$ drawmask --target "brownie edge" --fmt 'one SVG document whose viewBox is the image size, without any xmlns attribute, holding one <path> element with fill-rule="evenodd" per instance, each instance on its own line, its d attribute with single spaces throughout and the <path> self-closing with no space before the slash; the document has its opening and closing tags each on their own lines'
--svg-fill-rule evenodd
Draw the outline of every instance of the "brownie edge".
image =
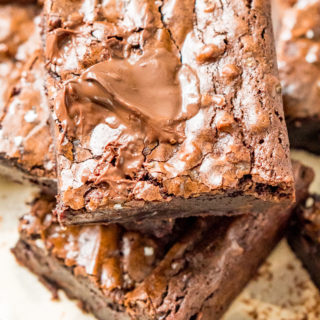
<svg viewBox="0 0 320 320">
<path fill-rule="evenodd" d="M 1 72 L 0 77 L 0 174 L 14 181 L 21 183 L 34 183 L 44 191 L 56 195 L 56 167 L 51 134 L 49 127 L 50 112 L 44 88 L 45 70 L 39 30 L 40 18 L 40 7 L 34 4 L 25 5 L 20 1 L 10 1 L 15 3 L 4 5 L 0 2 L 0 68 Z"/>
<path fill-rule="evenodd" d="M 42 282 L 56 294 L 58 289 L 64 290 L 70 298 L 78 299 L 84 309 L 94 314 L 99 320 L 128 319 L 168 319 L 204 319 L 217 320 L 250 279 L 282 235 L 293 208 L 284 207 L 280 204 L 275 206 L 266 213 L 258 215 L 244 215 L 236 217 L 214 217 L 179 219 L 176 223 L 171 235 L 158 239 L 128 230 L 116 225 L 102 226 L 73 226 L 63 230 L 50 213 L 55 204 L 43 198 L 36 201 L 30 213 L 22 218 L 20 226 L 20 239 L 13 251 L 18 261 L 37 275 Z M 313 177 L 312 170 L 295 163 L 294 167 L 297 179 L 297 198 L 299 202 L 307 196 L 308 187 Z"/>
<path fill-rule="evenodd" d="M 152 274 L 132 292 L 128 293 L 126 301 L 130 314 L 139 319 L 154 319 L 179 320 L 190 319 L 213 320 L 219 319 L 233 300 L 240 292 L 253 275 L 283 234 L 293 210 L 293 206 L 285 208 L 279 205 L 273 207 L 266 213 L 256 216 L 252 215 L 233 218 L 221 218 L 220 229 L 216 228 L 214 232 L 209 231 L 200 244 L 191 249 L 187 248 L 182 252 L 173 247 Z M 307 197 L 309 186 L 314 177 L 313 170 L 305 167 L 298 163 L 294 162 L 294 170 L 296 182 L 296 195 L 298 204 Z M 177 269 L 171 267 L 176 263 L 180 264 Z M 152 292 L 155 286 L 160 291 Z M 226 223 L 232 219 L 231 224 Z M 149 318 L 151 313 L 154 318 Z"/>
</svg>

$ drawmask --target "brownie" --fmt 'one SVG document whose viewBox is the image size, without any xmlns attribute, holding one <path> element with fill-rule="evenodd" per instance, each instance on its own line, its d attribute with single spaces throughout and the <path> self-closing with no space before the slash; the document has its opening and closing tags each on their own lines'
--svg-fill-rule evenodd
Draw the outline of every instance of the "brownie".
<svg viewBox="0 0 320 320">
<path fill-rule="evenodd" d="M 297 208 L 288 233 L 288 241 L 291 247 L 309 272 L 315 284 L 320 288 L 320 195 L 312 195 L 303 203 Z"/>
<path fill-rule="evenodd" d="M 39 49 L 34 51 L 23 67 L 20 78 L 11 90 L 11 96 L 3 111 L 2 117 L 0 119 L 1 130 L 0 147 L 0 163 L 1 173 L 6 175 L 17 181 L 30 181 L 35 183 L 48 192 L 56 193 L 56 163 L 49 123 L 50 115 L 47 98 L 44 89 L 44 64 L 42 54 L 39 45 Z"/>
<path fill-rule="evenodd" d="M 58 184 L 59 190 L 57 212 L 63 224 L 128 221 L 138 218 L 169 218 L 202 214 L 233 214 L 247 212 L 258 212 L 278 201 L 292 202 L 294 186 L 279 82 L 276 67 L 269 1 L 240 1 L 216 2 L 210 5 L 203 1 L 119 1 L 100 4 L 69 0 L 47 1 L 44 5 L 44 29 L 48 74 L 47 89 L 55 121 L 55 143 L 57 152 Z"/>
<path fill-rule="evenodd" d="M 34 20 L 39 10 L 34 6 L 21 6 L 12 4 L 10 5 L 0 5 L 0 27 L 1 31 L 0 36 L 0 115 L 9 97 L 10 87 L 19 77 L 23 64 L 34 49 L 33 49 L 31 44 L 34 40 L 32 36 L 34 31 Z"/>
<path fill-rule="evenodd" d="M 40 51 L 41 45 L 40 33 L 36 26 L 40 19 L 39 15 L 39 8 L 35 5 L 0 5 L 0 94 L 0 173 L 18 182 L 31 181 L 53 193 L 56 192 L 56 180 L 55 157 L 53 151 L 53 145 L 48 123 L 50 113 L 46 96 L 44 90 L 44 81 L 45 71 L 43 58 Z"/>
<path fill-rule="evenodd" d="M 177 219 L 171 234 L 158 239 L 121 227 L 117 224 L 61 227 L 51 213 L 54 203 L 43 197 L 35 201 L 30 213 L 22 217 L 20 225 L 20 239 L 13 251 L 18 261 L 35 273 L 44 284 L 57 296 L 57 289 L 63 289 L 70 298 L 78 299 L 83 309 L 93 313 L 99 320 L 126 319 L 203 319 L 218 320 L 228 306 L 246 284 L 281 236 L 293 209 L 277 203 L 265 213 L 256 215 L 240 215 L 236 217 L 214 217 Z M 308 194 L 308 187 L 313 178 L 313 171 L 296 163 L 295 168 L 297 196 L 297 202 L 302 201 Z"/>
<path fill-rule="evenodd" d="M 284 101 L 284 106 L 288 127 L 290 142 L 292 147 L 305 149 L 320 155 L 320 1 L 305 1 L 301 0 L 288 2 L 286 3 L 282 0 L 276 0 L 286 9 L 278 11 L 279 29 L 279 35 L 277 40 L 278 62 Z"/>
<path fill-rule="evenodd" d="M 10 5 L 0 6 L 0 25 L 9 26 L 0 35 L 0 49 L 3 45 L 0 57 L 0 68 L 4 70 L 0 77 L 0 173 L 17 182 L 32 182 L 41 188 L 43 192 L 53 195 L 56 194 L 56 163 L 49 122 L 51 117 L 44 87 L 45 69 L 43 55 L 41 51 L 41 44 L 40 33 L 37 27 L 39 10 L 36 6 Z M 174 220 L 142 221 L 138 220 L 130 224 L 130 228 L 137 231 L 159 237 L 169 234 L 174 226 Z"/>
</svg>

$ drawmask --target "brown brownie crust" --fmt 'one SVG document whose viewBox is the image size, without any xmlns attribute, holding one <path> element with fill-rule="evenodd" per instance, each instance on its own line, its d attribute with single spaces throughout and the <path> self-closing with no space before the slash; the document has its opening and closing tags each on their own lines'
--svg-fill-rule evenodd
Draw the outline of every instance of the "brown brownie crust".
<svg viewBox="0 0 320 320">
<path fill-rule="evenodd" d="M 58 212 L 64 224 L 108 221 L 129 220 L 135 217 L 158 217 L 215 213 L 247 212 L 259 208 L 268 201 L 292 200 L 293 183 L 288 144 L 277 75 L 269 6 L 269 1 L 225 1 L 209 6 L 203 1 L 185 1 L 177 3 L 170 1 L 119 1 L 104 6 L 92 3 L 88 6 L 82 1 L 49 1 L 45 3 L 45 17 L 46 53 L 49 76 L 47 86 L 56 126 L 55 134 L 58 163 L 59 199 Z"/>
<path fill-rule="evenodd" d="M 0 45 L 3 50 L 0 59 L 7 68 L 7 73 L 2 74 L 0 79 L 5 85 L 1 86 L 0 101 L 0 164 L 1 174 L 19 182 L 34 182 L 51 193 L 56 193 L 56 170 L 52 139 L 48 123 L 50 114 L 47 100 L 44 90 L 44 81 L 45 73 L 43 57 L 40 49 L 41 43 L 38 25 L 40 21 L 38 6 L 10 5 L 1 5 L 0 10 L 0 26 L 3 31 Z"/>
<path fill-rule="evenodd" d="M 10 5 L 0 5 L 0 50 L 0 68 L 3 72 L 0 77 L 0 173 L 17 182 L 31 182 L 37 185 L 46 193 L 56 195 L 56 162 L 49 123 L 51 116 L 44 87 L 45 71 L 43 56 L 41 48 L 40 32 L 38 24 L 40 23 L 38 6 Z M 141 221 L 137 220 L 130 224 L 130 228 L 146 234 L 151 234 L 157 237 L 162 237 L 172 231 L 174 220 L 156 221 Z"/>
<path fill-rule="evenodd" d="M 50 113 L 44 89 L 44 64 L 40 48 L 33 53 L 24 66 L 19 81 L 12 87 L 11 96 L 3 112 L 0 122 L 1 128 L 0 151 L 0 163 L 4 166 L 15 168 L 20 170 L 25 179 L 34 182 L 43 188 L 45 187 L 54 194 L 56 190 L 56 161 L 53 148 L 53 142 L 49 128 Z M 12 179 L 17 179 L 17 174 L 13 173 Z"/>
<path fill-rule="evenodd" d="M 204 319 L 218 320 L 228 306 L 250 279 L 258 267 L 279 239 L 291 214 L 292 208 L 286 208 L 280 204 L 276 205 L 265 214 L 234 217 L 214 217 L 181 219 L 176 221 L 174 229 L 170 235 L 158 239 L 115 225 L 101 226 L 73 226 L 63 229 L 56 221 L 51 211 L 55 204 L 42 197 L 36 201 L 30 213 L 22 218 L 20 226 L 20 239 L 13 251 L 18 260 L 32 271 L 56 294 L 56 290 L 61 288 L 72 298 L 79 299 L 86 310 L 91 312 L 100 320 L 125 319 Z M 295 163 L 297 198 L 299 202 L 307 196 L 308 187 L 313 178 L 312 170 Z"/>
<path fill-rule="evenodd" d="M 320 5 L 319 1 L 297 1 L 284 5 L 282 0 L 276 1 L 286 8 L 277 13 L 281 16 L 277 18 L 280 22 L 279 35 L 277 43 L 277 49 L 279 70 L 283 91 L 285 115 L 286 115 L 291 145 L 293 148 L 302 148 L 320 154 L 320 55 Z"/>
<path fill-rule="evenodd" d="M 31 48 L 31 42 L 34 40 L 32 36 L 34 29 L 34 23 L 33 21 L 37 14 L 37 8 L 33 6 L 24 6 L 14 5 L 0 5 L 0 26 L 1 30 L 0 41 L 0 115 L 10 95 L 10 88 L 18 78 L 24 62 L 32 52 L 35 49 Z"/>
</svg>

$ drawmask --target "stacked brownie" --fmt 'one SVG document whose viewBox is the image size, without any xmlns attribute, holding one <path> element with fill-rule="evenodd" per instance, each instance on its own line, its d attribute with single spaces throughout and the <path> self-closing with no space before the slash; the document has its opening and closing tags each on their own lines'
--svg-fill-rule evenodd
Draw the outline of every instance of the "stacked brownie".
<svg viewBox="0 0 320 320">
<path fill-rule="evenodd" d="M 8 48 L 1 60 L 9 71 L 0 90 L 1 114 L 0 158 L 1 172 L 17 181 L 30 181 L 40 186 L 41 194 L 33 201 L 30 213 L 20 218 L 20 239 L 13 251 L 18 261 L 30 269 L 57 296 L 57 289 L 63 289 L 70 298 L 78 299 L 83 309 L 93 313 L 99 319 L 219 319 L 228 306 L 254 274 L 284 232 L 292 212 L 306 201 L 309 185 L 313 178 L 313 171 L 298 163 L 291 164 L 288 137 L 282 105 L 281 87 L 277 71 L 269 1 L 261 1 L 165 1 L 139 0 L 105 2 L 78 0 L 45 0 L 42 7 L 34 1 L 17 1 L 16 5 L 0 5 L 0 26 L 7 24 L 1 20 L 9 19 L 8 37 L 0 38 L 0 48 Z"/>
<path fill-rule="evenodd" d="M 0 22 L 1 30 L 5 30 L 0 42 L 3 52 L 1 52 L 1 66 L 4 71 L 0 79 L 1 83 L 0 102 L 1 122 L 0 157 L 0 163 L 1 173 L 17 181 L 32 181 L 51 192 L 55 192 L 56 184 L 55 156 L 49 126 L 49 109 L 44 89 L 44 78 L 45 72 L 39 31 L 37 25 L 40 21 L 40 9 L 33 5 L 28 6 L 8 5 L 0 7 Z"/>
<path fill-rule="evenodd" d="M 320 155 L 320 2 L 316 0 L 305 1 L 301 0 L 293 1 L 276 0 L 283 9 L 279 13 L 279 31 L 277 43 L 278 64 L 282 86 L 284 102 L 284 106 L 288 127 L 291 145 L 296 148 L 302 148 Z"/>
<path fill-rule="evenodd" d="M 62 228 L 52 214 L 54 203 L 43 196 L 35 201 L 30 212 L 22 218 L 20 224 L 20 239 L 13 251 L 19 261 L 37 275 L 42 282 L 56 295 L 57 289 L 63 289 L 69 297 L 78 299 L 83 309 L 93 313 L 99 319 L 208 319 L 212 320 L 219 319 L 228 306 L 254 274 L 257 268 L 280 238 L 290 217 L 293 206 L 287 207 L 277 203 L 264 214 L 256 215 L 243 215 L 236 217 L 217 217 L 177 219 L 171 233 L 159 239 L 138 232 L 127 230 L 115 224 L 90 226 L 73 226 L 66 229 Z M 312 170 L 295 163 L 296 194 L 298 203 L 307 197 L 309 185 L 313 178 Z"/>
<path fill-rule="evenodd" d="M 263 211 L 276 202 L 292 202 L 294 189 L 286 127 L 282 107 L 280 85 L 277 75 L 269 4 L 266 0 L 248 6 L 247 1 L 232 1 L 210 5 L 205 1 L 185 1 L 179 4 L 168 1 L 120 1 L 104 5 L 82 1 L 45 1 L 44 13 L 45 52 L 48 71 L 47 87 L 50 106 L 53 112 L 58 175 L 58 196 L 57 213 L 62 224 L 113 222 L 122 222 L 139 219 L 158 219 L 208 214 L 219 215 Z"/>
<path fill-rule="evenodd" d="M 299 0 L 290 1 L 276 0 L 275 4 L 277 7 L 276 18 L 278 26 L 277 38 L 278 60 L 279 68 L 283 91 L 284 105 L 287 121 L 291 145 L 296 148 L 301 148 L 320 155 L 320 53 L 320 1 L 316 0 L 305 1 Z M 288 234 L 288 241 L 291 247 L 309 272 L 314 283 L 320 288 L 320 196 L 315 194 L 310 196 L 297 207 L 293 216 Z"/>
<path fill-rule="evenodd" d="M 320 195 L 312 195 L 304 202 L 299 205 L 295 212 L 288 236 L 289 243 L 297 255 L 302 261 L 305 266 L 309 271 L 312 278 L 317 286 L 320 288 Z"/>
</svg>

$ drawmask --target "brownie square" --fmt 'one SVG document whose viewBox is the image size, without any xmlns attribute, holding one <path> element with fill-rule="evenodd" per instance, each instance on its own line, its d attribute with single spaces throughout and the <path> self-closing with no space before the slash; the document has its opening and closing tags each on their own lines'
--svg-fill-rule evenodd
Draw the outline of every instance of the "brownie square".
<svg viewBox="0 0 320 320">
<path fill-rule="evenodd" d="M 291 247 L 299 258 L 300 258 L 303 264 L 309 272 L 311 277 L 316 285 L 320 288 L 320 195 L 312 195 L 296 209 L 288 235 L 288 241 Z"/>
<path fill-rule="evenodd" d="M 55 158 L 51 136 L 48 123 L 50 114 L 47 100 L 44 89 L 44 83 L 45 71 L 43 57 L 41 50 L 40 30 L 36 27 L 40 23 L 39 8 L 35 5 L 0 5 L 0 26 L 1 30 L 0 41 L 0 95 L 0 173 L 18 182 L 32 181 L 36 183 L 48 192 L 56 193 L 56 177 Z"/>
<path fill-rule="evenodd" d="M 88 3 L 84 1 L 47 0 L 44 9 L 44 32 L 46 40 L 46 63 L 49 75 L 47 82 L 48 94 L 55 121 L 55 144 L 57 152 L 58 184 L 59 191 L 57 213 L 62 224 L 106 222 L 122 222 L 146 218 L 159 219 L 206 214 L 220 215 L 262 211 L 273 203 L 283 201 L 289 203 L 293 200 L 294 186 L 279 82 L 276 67 L 269 1 L 231 1 L 209 5 L 206 1 L 118 1 L 104 4 Z"/>
<path fill-rule="evenodd" d="M 293 148 L 305 149 L 320 155 L 320 30 L 320 5 L 319 1 L 292 1 L 291 4 L 281 0 L 276 1 L 283 9 L 278 12 L 279 35 L 277 42 L 277 49 L 279 70 L 284 100 L 284 106 L 288 127 L 290 142 Z"/>
<path fill-rule="evenodd" d="M 18 261 L 30 269 L 57 296 L 57 289 L 63 289 L 70 298 L 78 299 L 83 309 L 92 313 L 100 320 L 127 319 L 150 319 L 183 320 L 188 319 L 217 320 L 250 279 L 282 235 L 294 206 L 286 207 L 281 204 L 276 204 L 265 213 L 257 215 L 243 215 L 235 217 L 214 217 L 177 219 L 171 233 L 157 239 L 150 235 L 143 234 L 115 224 L 107 225 L 61 227 L 51 213 L 55 203 L 43 197 L 35 201 L 30 213 L 22 217 L 20 225 L 20 239 L 13 251 Z M 297 198 L 298 203 L 307 197 L 309 185 L 313 178 L 312 170 L 295 163 Z"/>
<path fill-rule="evenodd" d="M 16 181 L 28 181 L 33 182 L 48 192 L 56 194 L 56 163 L 49 123 L 50 117 L 50 113 L 47 99 L 44 88 L 44 77 L 45 73 L 42 53 L 39 48 L 32 54 L 23 67 L 20 77 L 11 90 L 11 95 L 4 109 L 0 122 L 1 127 L 0 154 L 1 173 L 9 176 Z"/>
</svg>

